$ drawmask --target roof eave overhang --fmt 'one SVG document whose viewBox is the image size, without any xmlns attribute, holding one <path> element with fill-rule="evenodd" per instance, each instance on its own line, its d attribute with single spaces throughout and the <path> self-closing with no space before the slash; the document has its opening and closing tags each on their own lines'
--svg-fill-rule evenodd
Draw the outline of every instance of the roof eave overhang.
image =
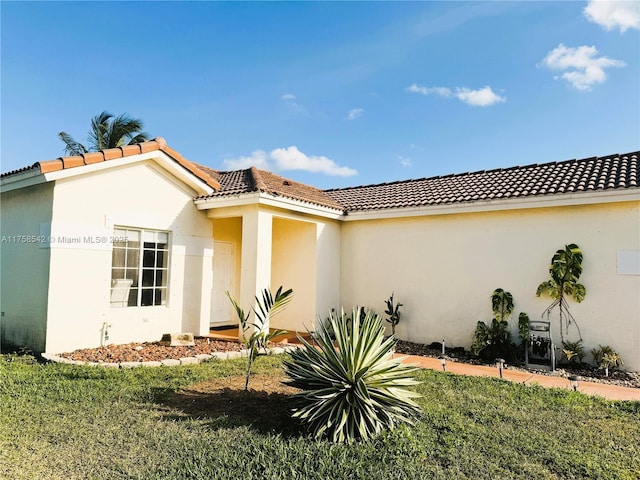
<svg viewBox="0 0 640 480">
<path fill-rule="evenodd" d="M 82 166 L 50 172 L 43 175 L 45 181 L 53 181 L 71 178 L 75 176 L 95 173 L 110 169 L 148 161 L 154 162 L 171 175 L 195 191 L 197 195 L 209 195 L 214 193 L 214 189 L 179 164 L 168 155 L 161 151 L 157 150 L 149 152 Z"/>
<path fill-rule="evenodd" d="M 341 219 L 345 221 L 356 221 L 438 215 L 472 213 L 498 211 L 569 206 L 610 203 L 640 201 L 640 189 L 635 187 L 630 189 L 609 190 L 594 192 L 586 192 L 566 194 L 558 194 L 542 196 L 521 198 L 495 199 L 461 203 L 422 206 L 402 208 L 394 208 L 363 211 L 352 211 Z"/>
<path fill-rule="evenodd" d="M 267 206 L 330 219 L 340 219 L 344 216 L 343 211 L 293 199 L 274 195 L 263 192 L 252 192 L 233 195 L 195 199 L 194 202 L 198 210 L 211 210 L 211 215 L 215 216 L 213 210 L 220 209 L 253 205 Z"/>
<path fill-rule="evenodd" d="M 41 174 L 39 168 L 34 168 L 34 169 L 9 175 L 0 179 L 0 193 L 4 193 L 10 191 L 28 187 L 46 182 L 45 176 Z"/>
</svg>

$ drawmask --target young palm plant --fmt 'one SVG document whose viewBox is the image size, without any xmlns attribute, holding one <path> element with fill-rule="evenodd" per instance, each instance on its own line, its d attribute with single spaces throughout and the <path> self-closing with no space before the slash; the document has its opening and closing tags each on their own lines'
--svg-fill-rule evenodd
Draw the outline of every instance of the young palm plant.
<svg viewBox="0 0 640 480">
<path fill-rule="evenodd" d="M 412 377 L 417 367 L 401 363 L 401 359 L 392 359 L 391 354 L 396 341 L 394 337 L 384 338 L 384 327 L 379 316 L 372 312 L 367 312 L 361 324 L 359 310 L 354 310 L 352 316 L 346 316 L 343 310 L 339 316 L 332 312 L 329 319 L 329 325 L 321 324 L 319 330 L 315 332 L 315 347 L 300 337 L 303 347 L 291 352 L 291 360 L 284 363 L 288 378 L 284 383 L 304 390 L 296 396 L 299 401 L 292 415 L 306 423 L 316 438 L 327 436 L 332 442 L 352 443 L 358 440 L 368 440 L 386 429 L 391 429 L 403 422 L 411 423 L 421 412 L 420 406 L 411 399 L 420 395 L 406 388 L 419 383 Z M 331 338 L 330 327 L 335 335 L 335 345 Z"/>
<path fill-rule="evenodd" d="M 267 350 L 269 342 L 275 337 L 288 332 L 285 330 L 276 329 L 270 332 L 268 326 L 271 319 L 282 310 L 289 303 L 292 298 L 293 290 L 291 289 L 284 291 L 281 285 L 274 296 L 268 288 L 265 288 L 262 293 L 262 300 L 255 296 L 257 308 L 253 309 L 255 320 L 253 323 L 249 323 L 250 312 L 246 313 L 232 297 L 228 291 L 226 293 L 232 304 L 239 319 L 243 342 L 248 353 L 248 362 L 244 390 L 247 391 L 252 368 L 256 358 Z M 251 334 L 247 336 L 247 330 L 253 329 Z"/>
<path fill-rule="evenodd" d="M 392 293 L 390 297 L 385 301 L 386 307 L 385 314 L 389 317 L 385 320 L 391 324 L 392 330 L 392 334 L 395 338 L 395 328 L 399 323 L 401 314 L 399 309 L 404 305 L 401 303 L 394 303 L 394 293 Z"/>
<path fill-rule="evenodd" d="M 568 327 L 572 322 L 576 327 L 580 340 L 582 340 L 580 329 L 575 319 L 569 310 L 567 298 L 571 297 L 578 303 L 582 302 L 587 294 L 584 285 L 577 283 L 582 272 L 582 265 L 583 255 L 581 249 L 575 244 L 567 244 L 564 249 L 557 250 L 553 256 L 549 267 L 550 279 L 540 284 L 537 289 L 536 296 L 546 293 L 554 300 L 542 314 L 549 317 L 551 311 L 557 307 L 559 312 L 561 340 L 564 341 L 564 333 L 568 333 Z"/>
</svg>

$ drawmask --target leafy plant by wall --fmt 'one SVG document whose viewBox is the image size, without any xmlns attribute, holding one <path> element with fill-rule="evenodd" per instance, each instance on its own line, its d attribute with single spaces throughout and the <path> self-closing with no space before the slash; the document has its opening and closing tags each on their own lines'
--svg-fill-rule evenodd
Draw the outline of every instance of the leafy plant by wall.
<svg viewBox="0 0 640 480">
<path fill-rule="evenodd" d="M 562 249 L 557 250 L 553 256 L 549 268 L 550 279 L 543 282 L 537 287 L 536 296 L 547 294 L 554 300 L 545 310 L 542 316 L 548 317 L 553 310 L 557 307 L 559 315 L 561 339 L 564 343 L 564 334 L 568 332 L 569 324 L 575 324 L 580 340 L 582 338 L 578 324 L 569 309 L 568 298 L 573 298 L 577 303 L 581 303 L 587 294 L 584 285 L 578 283 L 582 270 L 583 253 L 576 244 L 568 244 Z"/>
<path fill-rule="evenodd" d="M 516 348 L 511 336 L 508 320 L 514 308 L 513 298 L 511 293 L 499 288 L 492 293 L 491 298 L 492 308 L 494 317 L 489 325 L 482 321 L 478 321 L 474 333 L 474 339 L 471 350 L 474 355 L 479 356 L 485 360 L 492 361 L 496 358 L 500 357 L 509 360 L 514 358 Z"/>
</svg>

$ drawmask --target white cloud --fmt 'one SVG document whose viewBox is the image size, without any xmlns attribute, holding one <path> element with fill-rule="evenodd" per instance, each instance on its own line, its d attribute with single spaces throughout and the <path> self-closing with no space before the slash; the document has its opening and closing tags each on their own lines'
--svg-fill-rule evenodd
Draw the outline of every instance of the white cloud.
<svg viewBox="0 0 640 480">
<path fill-rule="evenodd" d="M 230 170 L 236 170 L 245 169 L 254 166 L 261 169 L 269 169 L 269 164 L 266 151 L 261 150 L 256 150 L 248 157 L 240 157 L 228 159 L 223 159 L 224 167 Z"/>
<path fill-rule="evenodd" d="M 404 167 L 409 167 L 413 166 L 411 158 L 402 156 L 403 155 L 398 155 L 397 158 L 398 162 Z"/>
<path fill-rule="evenodd" d="M 268 170 L 300 170 L 315 173 L 320 173 L 332 176 L 352 176 L 357 174 L 356 170 L 351 168 L 338 166 L 334 161 L 324 156 L 308 156 L 302 152 L 295 146 L 291 146 L 287 148 L 280 148 L 272 150 L 269 154 L 262 150 L 256 150 L 250 156 L 225 159 L 223 161 L 224 167 L 231 170 L 244 169 L 254 166 L 261 169 Z"/>
<path fill-rule="evenodd" d="M 308 156 L 302 152 L 295 146 L 289 146 L 291 147 L 275 149 L 270 153 L 270 157 L 275 161 L 278 168 L 282 170 L 301 170 L 316 173 L 321 173 L 333 176 L 349 176 L 356 175 L 357 171 L 348 167 L 340 167 L 332 160 L 324 156 Z"/>
<path fill-rule="evenodd" d="M 354 120 L 358 118 L 363 114 L 364 110 L 365 109 L 359 108 L 354 108 L 349 111 L 347 115 L 346 119 L 350 120 Z"/>
<path fill-rule="evenodd" d="M 617 28 L 623 33 L 630 28 L 640 29 L 640 2 L 636 1 L 619 1 L 615 0 L 599 1 L 590 0 L 584 9 L 583 12 L 588 20 L 599 25 L 608 31 Z"/>
<path fill-rule="evenodd" d="M 308 113 L 303 105 L 299 104 L 296 100 L 298 99 L 294 94 L 290 93 L 285 93 L 280 97 L 284 102 L 287 107 L 291 110 L 296 113 L 300 113 L 308 115 Z"/>
<path fill-rule="evenodd" d="M 472 106 L 479 106 L 483 107 L 505 102 L 506 98 L 500 96 L 493 92 L 489 85 L 477 90 L 473 90 L 466 88 L 457 88 L 455 95 L 458 99 Z"/>
<path fill-rule="evenodd" d="M 579 90 L 586 91 L 591 90 L 592 86 L 599 83 L 603 83 L 607 77 L 604 69 L 612 67 L 622 67 L 626 66 L 625 62 L 603 56 L 599 57 L 596 56 L 598 52 L 595 46 L 582 46 L 574 48 L 559 44 L 559 46 L 549 52 L 543 60 L 543 64 L 548 68 L 554 70 L 566 70 L 560 77 L 568 82 L 575 88 Z"/>
<path fill-rule="evenodd" d="M 405 90 L 411 93 L 416 93 L 424 95 L 429 95 L 434 94 L 446 98 L 455 98 L 471 106 L 480 106 L 484 107 L 493 105 L 497 103 L 503 103 L 507 99 L 498 95 L 488 86 L 482 88 L 477 90 L 472 90 L 465 87 L 458 87 L 453 90 L 447 87 L 433 87 L 421 86 L 414 83 Z"/>
<path fill-rule="evenodd" d="M 436 94 L 440 96 L 447 97 L 452 97 L 452 92 L 450 88 L 444 87 L 434 87 L 420 86 L 414 83 L 409 87 L 407 87 L 406 91 L 413 93 L 418 93 L 423 95 Z"/>
</svg>

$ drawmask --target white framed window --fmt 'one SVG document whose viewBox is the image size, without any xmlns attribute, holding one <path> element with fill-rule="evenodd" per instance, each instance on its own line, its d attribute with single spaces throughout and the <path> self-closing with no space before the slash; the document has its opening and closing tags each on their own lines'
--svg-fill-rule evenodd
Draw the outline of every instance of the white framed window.
<svg viewBox="0 0 640 480">
<path fill-rule="evenodd" d="M 129 307 L 162 306 L 167 304 L 169 266 L 169 232 L 153 230 L 115 227 L 114 232 L 112 258 L 110 303 L 112 307 Z"/>
</svg>

